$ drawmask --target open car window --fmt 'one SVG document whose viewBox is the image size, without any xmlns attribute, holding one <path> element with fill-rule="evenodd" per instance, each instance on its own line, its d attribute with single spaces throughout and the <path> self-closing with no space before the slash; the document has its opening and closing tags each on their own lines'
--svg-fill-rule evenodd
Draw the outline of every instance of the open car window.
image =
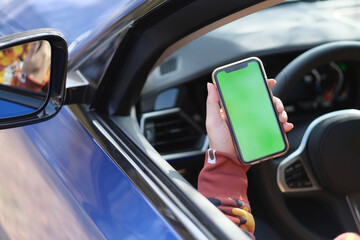
<svg viewBox="0 0 360 240">
<path fill-rule="evenodd" d="M 205 125 L 206 82 L 211 82 L 211 72 L 217 67 L 255 55 L 262 60 L 269 78 L 275 78 L 283 68 L 298 56 L 316 46 L 330 42 L 360 40 L 360 28 L 356 19 L 359 17 L 360 2 L 356 1 L 332 1 L 288 1 L 237 20 L 200 37 L 181 48 L 169 56 L 149 74 L 136 107 L 136 114 L 141 131 L 150 144 L 183 176 L 195 187 L 197 186 L 197 177 L 203 165 L 205 152 L 208 147 Z M 288 156 L 300 146 L 301 139 L 308 125 L 319 116 L 330 112 L 359 107 L 359 62 L 345 58 L 343 59 L 331 60 L 319 66 L 314 66 L 309 72 L 304 74 L 283 100 L 291 122 L 295 123 L 295 129 L 289 133 L 290 149 Z M 285 196 L 286 208 L 298 221 L 298 230 L 305 226 L 313 233 L 326 238 L 334 237 L 342 232 L 339 222 L 328 220 L 332 212 L 323 214 L 325 210 L 319 206 L 323 203 L 317 199 L 300 196 L 292 199 Z M 275 236 L 282 231 L 270 222 L 271 216 L 261 213 L 261 209 L 271 207 L 258 200 L 268 197 L 251 188 L 255 185 L 264 185 L 265 182 L 250 180 L 249 200 L 260 208 L 252 208 L 256 219 L 273 227 Z M 328 223 L 333 227 L 332 232 L 317 228 L 306 223 L 307 215 L 303 213 L 307 206 L 325 217 L 319 217 L 318 221 Z M 310 184 L 306 179 L 302 182 L 297 180 L 289 183 L 292 187 L 305 188 Z M 308 201 L 302 210 L 296 209 L 302 201 Z M 250 170 L 250 176 L 255 176 L 255 171 Z M 274 160 L 277 164 L 284 158 Z M 275 188 L 279 190 L 275 180 Z M 255 178 L 264 178 L 257 175 Z"/>
</svg>

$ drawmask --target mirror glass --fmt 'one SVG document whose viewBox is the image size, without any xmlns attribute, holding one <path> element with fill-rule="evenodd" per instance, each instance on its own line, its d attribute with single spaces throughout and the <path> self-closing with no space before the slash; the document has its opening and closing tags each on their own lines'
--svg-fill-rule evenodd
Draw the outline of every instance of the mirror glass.
<svg viewBox="0 0 360 240">
<path fill-rule="evenodd" d="M 0 49 L 0 119 L 19 116 L 29 114 L 34 112 L 41 108 L 44 104 L 48 94 L 50 74 L 51 56 L 51 46 L 49 42 L 45 40 L 38 40 L 18 45 L 3 49 Z"/>
</svg>

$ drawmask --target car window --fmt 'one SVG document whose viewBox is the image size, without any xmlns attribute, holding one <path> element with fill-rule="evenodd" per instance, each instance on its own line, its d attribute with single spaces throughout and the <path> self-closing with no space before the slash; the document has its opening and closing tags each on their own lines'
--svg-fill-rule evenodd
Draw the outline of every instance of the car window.
<svg viewBox="0 0 360 240">
<path fill-rule="evenodd" d="M 145 137 L 156 150 L 195 187 L 197 186 L 197 176 L 204 164 L 204 153 L 208 146 L 205 126 L 207 89 L 204 83 L 211 82 L 211 73 L 217 67 L 257 55 L 264 63 L 268 78 L 275 78 L 280 71 L 295 58 L 304 52 L 316 46 L 330 42 L 353 40 L 358 41 L 360 37 L 359 17 L 360 1 L 342 1 L 330 0 L 328 1 L 289 1 L 250 15 L 215 30 L 193 41 L 176 51 L 150 73 L 137 106 L 140 127 Z M 359 63 L 348 60 L 330 60 L 325 66 L 315 66 L 309 73 L 304 75 L 283 101 L 291 122 L 295 123 L 294 131 L 289 133 L 290 153 L 297 149 L 301 139 L 301 131 L 305 131 L 305 126 L 321 114 L 342 109 L 359 108 L 358 101 L 359 97 L 358 90 Z M 306 211 L 298 206 L 302 204 L 301 198 L 292 200 L 290 209 L 306 226 L 308 218 L 301 214 Z M 256 208 L 257 200 L 265 197 L 254 192 L 249 193 L 255 215 L 263 211 Z M 331 233 L 327 228 L 325 233 L 311 226 L 309 229 L 329 239 L 331 234 L 338 234 L 342 232 L 335 230 Z M 320 217 L 323 222 L 327 222 L 327 217 Z M 250 184 L 257 184 L 254 180 L 249 179 Z"/>
</svg>

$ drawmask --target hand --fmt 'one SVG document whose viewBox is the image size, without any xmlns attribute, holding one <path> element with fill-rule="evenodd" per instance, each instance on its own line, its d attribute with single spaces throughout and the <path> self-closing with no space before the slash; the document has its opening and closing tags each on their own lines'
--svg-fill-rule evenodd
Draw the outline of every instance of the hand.
<svg viewBox="0 0 360 240">
<path fill-rule="evenodd" d="M 28 53 L 24 61 L 23 67 L 22 68 L 22 72 L 32 77 L 38 84 L 42 84 L 50 66 L 51 58 L 51 47 L 48 41 L 43 40 L 43 41 L 37 41 L 31 42 L 30 48 Z"/>
<path fill-rule="evenodd" d="M 216 88 L 213 84 L 209 83 L 207 85 L 208 91 L 207 104 L 206 123 L 206 127 L 208 135 L 210 147 L 215 150 L 220 151 L 232 155 L 237 158 L 238 157 L 235 150 L 230 133 L 226 120 L 226 115 L 222 108 L 220 110 L 220 100 Z M 284 107 L 280 99 L 276 97 L 272 97 L 277 111 L 279 119 L 286 133 L 288 132 L 293 128 L 293 124 L 287 122 L 288 119 L 287 114 L 284 110 Z M 277 83 L 274 79 L 273 79 L 266 80 L 270 89 Z"/>
</svg>

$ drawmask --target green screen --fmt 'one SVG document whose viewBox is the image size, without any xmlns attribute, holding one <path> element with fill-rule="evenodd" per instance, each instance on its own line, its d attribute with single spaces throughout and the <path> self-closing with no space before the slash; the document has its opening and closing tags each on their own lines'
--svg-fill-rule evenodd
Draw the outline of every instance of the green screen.
<svg viewBox="0 0 360 240">
<path fill-rule="evenodd" d="M 232 66 L 225 70 L 216 73 L 218 87 L 227 111 L 229 123 L 232 127 L 243 161 L 248 162 L 283 151 L 286 147 L 284 141 L 271 100 L 266 88 L 266 84 L 259 65 L 256 61 L 252 60 L 245 65 L 243 64 L 237 65 Z"/>
</svg>

